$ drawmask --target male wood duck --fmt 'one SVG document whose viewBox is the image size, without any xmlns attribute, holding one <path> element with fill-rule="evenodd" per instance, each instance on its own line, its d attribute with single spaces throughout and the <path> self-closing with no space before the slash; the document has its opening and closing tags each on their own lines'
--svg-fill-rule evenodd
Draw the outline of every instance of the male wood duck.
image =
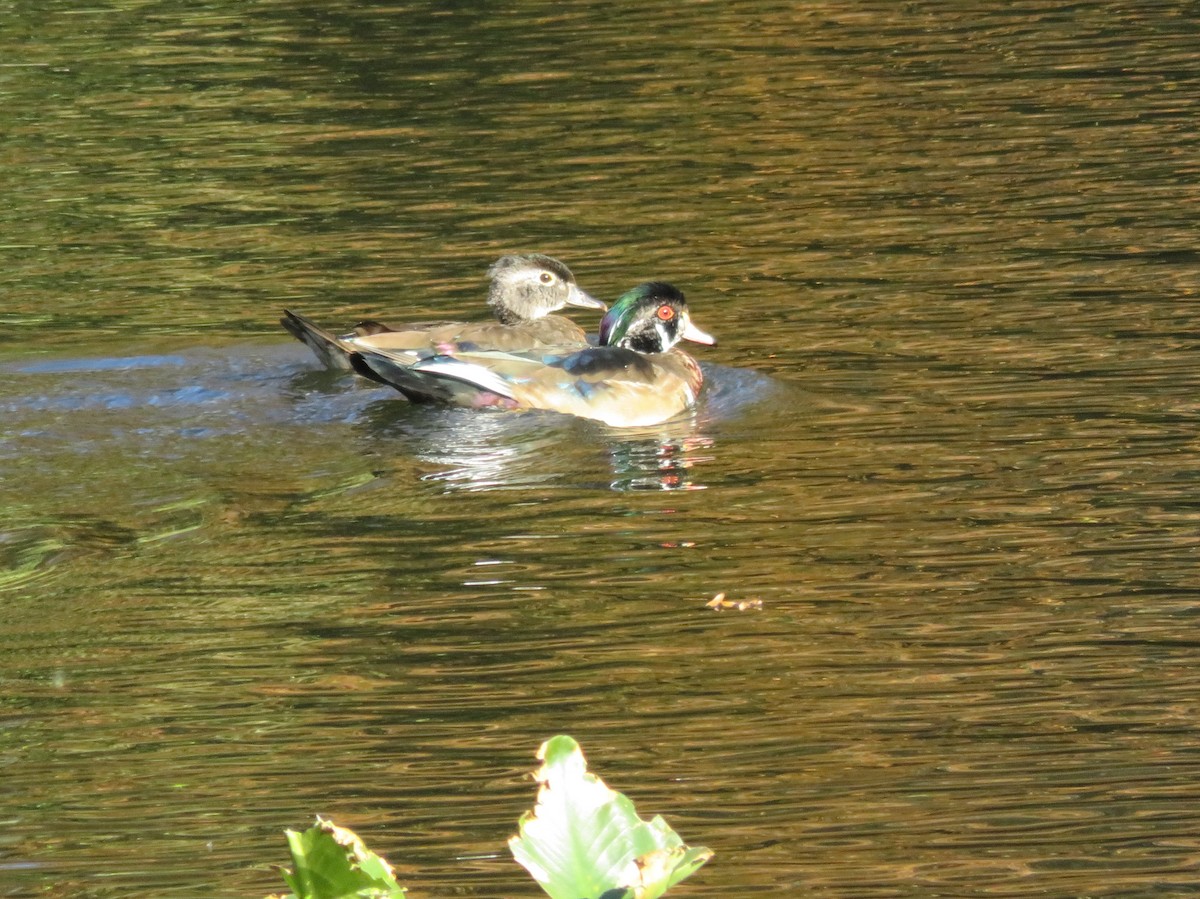
<svg viewBox="0 0 1200 899">
<path fill-rule="evenodd" d="M 394 326 L 371 320 L 360 322 L 351 333 L 337 336 L 298 314 L 286 309 L 280 323 L 294 336 L 309 346 L 328 369 L 355 370 L 346 341 L 354 337 L 371 337 L 378 348 L 409 355 L 409 361 L 451 348 L 521 351 L 540 347 L 585 346 L 585 331 L 568 318 L 550 314 L 568 305 L 605 310 L 607 306 L 580 289 L 570 269 L 560 261 L 542 254 L 506 255 L 489 267 L 490 284 L 488 299 L 496 320 L 488 322 L 431 322 Z"/>
<path fill-rule="evenodd" d="M 358 352 L 354 362 L 415 400 L 430 400 L 462 406 L 552 410 L 597 420 L 618 428 L 658 424 L 683 412 L 695 404 L 703 379 L 698 362 L 674 346 L 682 339 L 715 345 L 715 339 L 692 324 L 683 292 L 664 282 L 648 282 L 631 289 L 615 303 L 600 323 L 599 346 L 580 349 L 568 347 L 518 352 L 452 351 L 411 363 L 408 356 L 377 345 L 377 337 L 366 336 L 346 341 Z"/>
</svg>

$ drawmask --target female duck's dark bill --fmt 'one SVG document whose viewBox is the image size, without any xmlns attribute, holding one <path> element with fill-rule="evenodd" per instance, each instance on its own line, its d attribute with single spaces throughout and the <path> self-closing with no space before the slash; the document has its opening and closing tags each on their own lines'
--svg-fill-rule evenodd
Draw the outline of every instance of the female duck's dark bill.
<svg viewBox="0 0 1200 899">
<path fill-rule="evenodd" d="M 569 287 L 568 296 L 566 300 L 566 305 L 584 308 L 591 308 L 603 310 L 608 310 L 607 304 L 593 297 L 573 283 Z"/>
</svg>

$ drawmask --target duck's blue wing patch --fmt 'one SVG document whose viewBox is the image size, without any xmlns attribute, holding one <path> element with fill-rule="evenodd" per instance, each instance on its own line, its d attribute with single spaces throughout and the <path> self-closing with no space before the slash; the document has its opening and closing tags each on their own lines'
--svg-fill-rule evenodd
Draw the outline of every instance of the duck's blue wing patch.
<svg viewBox="0 0 1200 899">
<path fill-rule="evenodd" d="M 576 379 L 571 383 L 576 391 L 584 400 L 588 400 L 603 388 L 604 383 L 580 379 Z"/>
</svg>

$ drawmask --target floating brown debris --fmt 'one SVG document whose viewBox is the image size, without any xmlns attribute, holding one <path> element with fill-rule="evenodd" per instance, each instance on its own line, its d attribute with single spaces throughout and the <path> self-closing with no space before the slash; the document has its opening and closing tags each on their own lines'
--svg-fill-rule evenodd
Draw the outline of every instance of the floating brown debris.
<svg viewBox="0 0 1200 899">
<path fill-rule="evenodd" d="M 706 607 L 712 609 L 719 611 L 728 610 L 745 611 L 751 609 L 762 609 L 763 603 L 761 599 L 732 600 L 727 598 L 725 592 L 722 591 L 715 595 L 711 600 L 706 603 Z"/>
</svg>

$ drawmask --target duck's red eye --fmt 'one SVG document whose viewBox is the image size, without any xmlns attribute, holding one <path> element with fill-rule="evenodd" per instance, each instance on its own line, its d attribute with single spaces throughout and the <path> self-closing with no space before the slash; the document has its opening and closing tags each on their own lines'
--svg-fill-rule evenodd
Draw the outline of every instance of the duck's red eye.
<svg viewBox="0 0 1200 899">
<path fill-rule="evenodd" d="M 658 308 L 657 313 L 658 318 L 663 321 L 669 321 L 675 317 L 675 311 L 671 306 L 663 305 Z"/>
</svg>

